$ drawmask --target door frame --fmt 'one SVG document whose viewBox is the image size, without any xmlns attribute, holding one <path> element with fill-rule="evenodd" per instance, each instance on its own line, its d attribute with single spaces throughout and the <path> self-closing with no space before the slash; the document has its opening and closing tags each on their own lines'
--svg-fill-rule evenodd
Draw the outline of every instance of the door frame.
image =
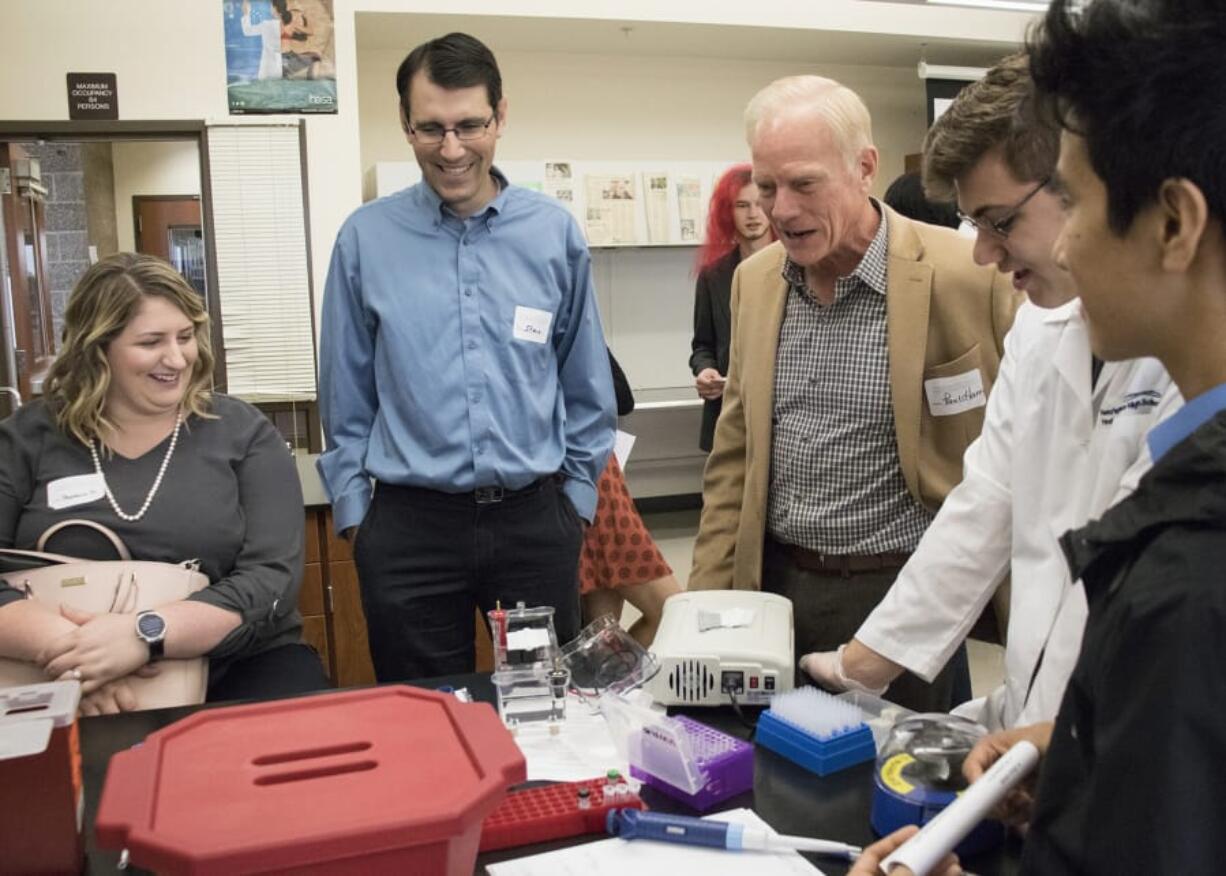
<svg viewBox="0 0 1226 876">
<path fill-rule="evenodd" d="M 211 318 L 211 338 L 214 351 L 224 350 L 217 275 L 217 268 L 207 135 L 205 120 L 190 120 L 106 121 L 93 120 L 89 121 L 0 121 L 0 141 L 77 142 L 112 142 L 118 140 L 195 140 L 200 164 L 202 228 L 205 234 L 205 262 L 208 306 Z M 217 355 L 214 376 L 215 388 L 223 393 L 226 388 L 225 355 Z"/>
</svg>

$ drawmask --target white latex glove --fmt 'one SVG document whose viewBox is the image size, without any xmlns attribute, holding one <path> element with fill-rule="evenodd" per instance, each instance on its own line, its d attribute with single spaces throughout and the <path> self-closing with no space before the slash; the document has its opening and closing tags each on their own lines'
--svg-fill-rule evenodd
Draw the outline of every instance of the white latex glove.
<svg viewBox="0 0 1226 876">
<path fill-rule="evenodd" d="M 839 692 L 848 690 L 880 696 L 886 691 L 888 685 L 877 688 L 870 688 L 844 674 L 843 655 L 846 643 L 835 651 L 811 652 L 803 656 L 799 662 L 800 668 L 822 687 Z"/>
</svg>

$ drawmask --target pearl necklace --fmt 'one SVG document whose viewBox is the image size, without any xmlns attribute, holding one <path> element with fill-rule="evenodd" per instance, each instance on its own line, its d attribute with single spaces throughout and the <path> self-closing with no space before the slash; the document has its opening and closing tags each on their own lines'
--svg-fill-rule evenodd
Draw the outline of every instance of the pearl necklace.
<svg viewBox="0 0 1226 876">
<path fill-rule="evenodd" d="M 156 477 L 139 511 L 134 514 L 125 513 L 120 507 L 111 490 L 103 472 L 98 451 L 98 442 L 95 438 L 90 440 L 90 450 L 96 474 L 101 478 L 107 498 L 116 515 L 121 519 L 128 522 L 135 522 L 140 520 L 146 513 L 161 484 L 176 446 L 181 425 L 183 420 L 182 411 L 177 414 L 174 429 L 171 436 L 171 440 Z"/>
</svg>

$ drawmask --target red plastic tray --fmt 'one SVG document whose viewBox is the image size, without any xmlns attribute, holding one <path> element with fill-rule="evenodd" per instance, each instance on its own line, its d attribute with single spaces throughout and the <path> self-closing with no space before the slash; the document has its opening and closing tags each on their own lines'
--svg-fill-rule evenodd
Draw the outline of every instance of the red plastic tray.
<svg viewBox="0 0 1226 876">
<path fill-rule="evenodd" d="M 406 686 L 390 686 L 201 711 L 150 735 L 144 744 L 112 757 L 95 824 L 100 847 L 129 850 L 132 864 L 163 873 L 370 873 L 376 869 L 427 874 L 472 873 L 482 819 L 496 808 L 508 787 L 526 780 L 525 759 L 489 704 L 463 704 L 450 695 Z"/>
<path fill-rule="evenodd" d="M 617 796 L 605 803 L 602 789 L 610 782 L 604 777 L 585 781 L 553 784 L 510 793 L 492 814 L 487 817 L 482 828 L 479 850 L 483 852 L 515 847 L 556 839 L 592 833 L 605 833 L 607 812 L 616 808 L 646 809 L 645 803 L 634 793 Z M 589 790 L 590 809 L 579 808 L 579 791 L 582 787 Z"/>
</svg>

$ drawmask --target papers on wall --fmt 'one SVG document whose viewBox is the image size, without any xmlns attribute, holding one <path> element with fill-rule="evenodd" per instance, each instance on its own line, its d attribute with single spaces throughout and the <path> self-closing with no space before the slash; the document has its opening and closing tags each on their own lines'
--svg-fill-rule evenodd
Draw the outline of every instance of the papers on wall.
<svg viewBox="0 0 1226 876">
<path fill-rule="evenodd" d="M 562 202 L 573 210 L 574 200 L 574 184 L 570 162 L 553 161 L 544 163 L 544 192 Z"/>
<path fill-rule="evenodd" d="M 670 221 L 669 196 L 670 191 L 669 176 L 666 172 L 644 172 L 642 176 L 647 225 L 648 241 L 652 243 L 667 243 L 673 239 L 673 229 Z"/>
<path fill-rule="evenodd" d="M 714 182 L 734 162 L 694 161 L 591 161 L 551 159 L 496 161 L 497 166 L 512 184 L 544 193 L 566 207 L 594 246 L 697 245 L 704 239 L 707 207 Z M 415 162 L 380 162 L 373 168 L 371 194 L 384 197 L 420 181 L 420 171 Z"/>
<path fill-rule="evenodd" d="M 701 242 L 705 234 L 704 224 L 706 201 L 703 196 L 700 179 L 696 177 L 681 177 L 676 179 L 675 190 L 677 200 L 678 232 L 679 239 L 684 242 Z"/>
<path fill-rule="evenodd" d="M 646 840 L 634 841 L 613 838 L 486 866 L 487 872 L 493 876 L 623 876 L 630 872 L 638 876 L 674 876 L 681 873 L 701 873 L 705 876 L 744 876 L 747 872 L 759 876 L 822 876 L 822 872 L 794 851 L 764 852 L 740 852 Z M 736 809 L 709 816 L 710 819 L 769 829 L 765 822 L 750 809 Z"/>
<path fill-rule="evenodd" d="M 636 226 L 637 212 L 636 208 L 637 192 L 636 180 L 633 175 L 588 175 L 585 179 L 586 207 L 584 228 L 590 245 L 624 244 L 642 242 Z"/>
</svg>

